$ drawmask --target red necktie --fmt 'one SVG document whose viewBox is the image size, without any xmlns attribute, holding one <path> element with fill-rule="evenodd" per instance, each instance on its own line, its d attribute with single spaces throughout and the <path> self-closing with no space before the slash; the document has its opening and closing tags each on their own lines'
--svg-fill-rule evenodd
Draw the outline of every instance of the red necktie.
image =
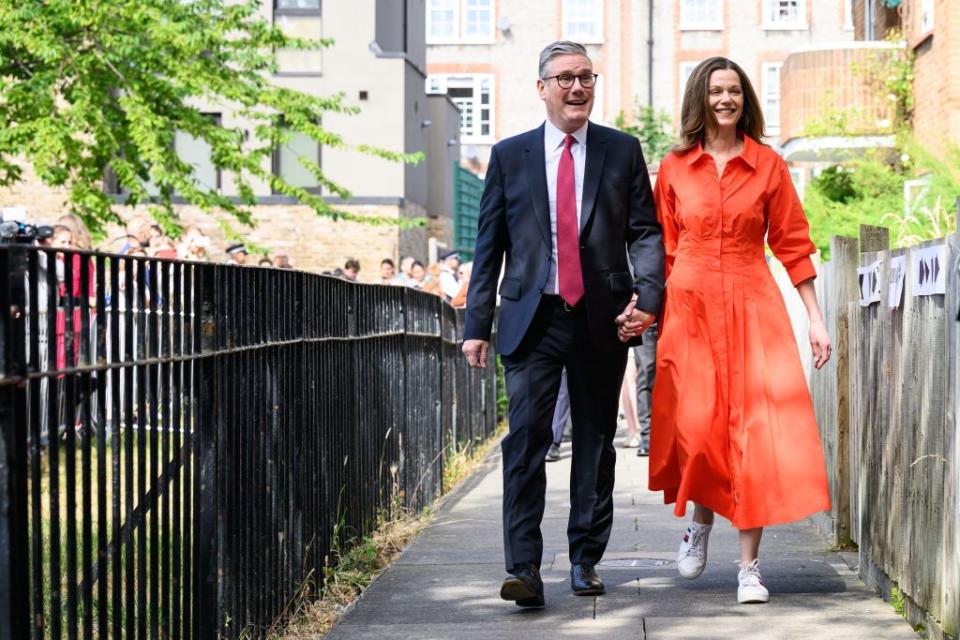
<svg viewBox="0 0 960 640">
<path fill-rule="evenodd" d="M 556 200 L 558 271 L 558 291 L 561 298 L 571 306 L 576 305 L 583 295 L 584 291 L 579 249 L 579 228 L 577 214 L 574 163 L 570 148 L 577 140 L 569 133 L 564 140 L 564 146 L 558 167 Z"/>
</svg>

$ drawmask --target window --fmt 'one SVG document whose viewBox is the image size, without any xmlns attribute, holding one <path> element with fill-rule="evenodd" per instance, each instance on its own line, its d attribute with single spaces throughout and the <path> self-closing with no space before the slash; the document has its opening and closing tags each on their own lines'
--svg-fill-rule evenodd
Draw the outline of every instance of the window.
<svg viewBox="0 0 960 640">
<path fill-rule="evenodd" d="M 461 111 L 461 141 L 465 143 L 483 143 L 492 141 L 494 129 L 493 112 L 493 76 L 488 74 L 479 74 L 475 75 L 432 75 L 427 78 L 427 94 L 446 93 Z"/>
<path fill-rule="evenodd" d="M 603 10 L 601 0 L 563 0 L 563 38 L 585 43 L 601 43 L 603 39 Z"/>
<path fill-rule="evenodd" d="M 783 62 L 763 63 L 762 78 L 762 108 L 768 136 L 778 136 L 780 131 L 780 73 Z"/>
<path fill-rule="evenodd" d="M 315 15 L 321 12 L 320 0 L 275 0 L 274 5 L 274 14 L 303 15 Z"/>
<path fill-rule="evenodd" d="M 854 19 L 854 9 L 856 0 L 843 0 L 844 15 L 843 30 L 852 30 L 855 28 Z"/>
<path fill-rule="evenodd" d="M 321 149 L 317 141 L 300 132 L 293 132 L 291 138 L 275 150 L 273 157 L 273 173 L 281 177 L 292 186 L 300 187 L 313 191 L 319 191 L 319 182 L 311 170 L 304 166 L 301 158 L 321 166 Z"/>
<path fill-rule="evenodd" d="M 922 0 L 920 11 L 920 34 L 926 34 L 934 29 L 935 15 L 935 0 Z"/>
<path fill-rule="evenodd" d="M 762 28 L 767 29 L 782 29 L 787 30 L 807 28 L 805 10 L 805 0 L 764 0 L 763 7 Z"/>
<path fill-rule="evenodd" d="M 494 39 L 494 9 L 493 0 L 426 0 L 427 43 L 492 43 Z"/>
<path fill-rule="evenodd" d="M 723 30 L 723 0 L 681 0 L 680 30 Z"/>
<path fill-rule="evenodd" d="M 206 140 L 194 137 L 186 132 L 176 131 L 174 137 L 174 147 L 177 154 L 180 159 L 193 167 L 193 180 L 201 188 L 216 190 L 221 188 L 221 170 L 213 164 L 212 155 L 212 147 Z M 221 121 L 221 114 L 204 114 L 219 125 Z"/>
<path fill-rule="evenodd" d="M 680 63 L 679 68 L 679 95 L 681 106 L 686 89 L 687 83 L 692 73 L 699 63 L 699 61 L 685 61 Z"/>
<path fill-rule="evenodd" d="M 797 194 L 802 202 L 805 193 L 806 179 L 806 173 L 803 168 L 795 167 L 790 167 L 789 171 L 793 185 Z"/>
<path fill-rule="evenodd" d="M 274 11 L 274 23 L 288 36 L 312 40 L 318 40 L 323 37 L 322 22 L 320 15 L 320 0 L 275 0 Z M 323 55 L 321 50 L 280 49 L 275 52 L 279 75 L 320 75 L 322 70 Z"/>
</svg>

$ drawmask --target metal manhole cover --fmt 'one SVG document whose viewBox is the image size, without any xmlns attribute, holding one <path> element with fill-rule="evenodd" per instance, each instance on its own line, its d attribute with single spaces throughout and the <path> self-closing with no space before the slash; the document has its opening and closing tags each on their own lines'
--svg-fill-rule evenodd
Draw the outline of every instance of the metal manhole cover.
<svg viewBox="0 0 960 640">
<path fill-rule="evenodd" d="M 604 560 L 599 563 L 600 566 L 626 568 L 634 567 L 637 568 L 654 568 L 672 564 L 670 560 L 643 558 L 625 558 L 621 559 L 612 559 Z"/>
</svg>

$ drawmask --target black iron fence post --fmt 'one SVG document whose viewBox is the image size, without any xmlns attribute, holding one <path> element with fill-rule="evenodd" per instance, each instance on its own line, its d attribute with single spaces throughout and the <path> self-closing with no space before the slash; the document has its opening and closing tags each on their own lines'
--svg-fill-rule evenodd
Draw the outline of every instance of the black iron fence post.
<svg viewBox="0 0 960 640">
<path fill-rule="evenodd" d="M 0 369 L 0 390 L 0 640 L 28 637 L 29 612 L 28 567 L 28 539 L 27 478 L 28 474 L 26 432 L 27 383 L 24 377 L 26 370 L 26 289 L 27 257 L 24 250 L 12 250 L 0 256 Z"/>
<path fill-rule="evenodd" d="M 194 638 L 216 638 L 221 628 L 222 614 L 219 605 L 219 522 L 217 485 L 218 434 L 219 412 L 216 356 L 210 355 L 216 352 L 219 345 L 218 335 L 219 311 L 216 304 L 217 270 L 221 268 L 215 265 L 196 266 L 195 295 L 199 304 L 200 356 L 196 362 L 196 400 L 197 420 L 194 429 L 196 463 L 195 504 L 196 529 L 194 555 L 196 583 L 196 600 L 193 608 L 194 618 Z"/>
</svg>

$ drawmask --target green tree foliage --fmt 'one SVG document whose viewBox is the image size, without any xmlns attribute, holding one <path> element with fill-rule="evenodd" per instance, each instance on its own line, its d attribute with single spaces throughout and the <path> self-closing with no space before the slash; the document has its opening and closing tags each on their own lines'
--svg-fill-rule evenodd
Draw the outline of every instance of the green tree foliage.
<svg viewBox="0 0 960 640">
<path fill-rule="evenodd" d="M 614 124 L 616 128 L 636 137 L 640 140 L 645 160 L 651 164 L 660 162 L 665 155 L 669 152 L 676 142 L 672 132 L 670 116 L 665 111 L 657 111 L 652 106 L 642 105 L 636 102 L 629 123 L 623 111 L 617 114 Z"/>
<path fill-rule="evenodd" d="M 114 198 L 103 190 L 105 172 L 112 171 L 129 204 L 151 203 L 150 212 L 169 229 L 177 226 L 170 199 L 175 195 L 210 212 L 226 212 L 242 223 L 252 224 L 249 206 L 256 203 L 252 180 L 263 181 L 275 192 L 296 198 L 324 217 L 351 218 L 315 194 L 292 185 L 270 171 L 271 153 L 298 131 L 327 147 L 350 148 L 343 138 L 320 125 L 324 112 L 355 113 L 341 95 L 320 97 L 270 84 L 270 74 L 276 70 L 274 52 L 283 49 L 312 49 L 331 45 L 333 41 L 310 41 L 289 37 L 259 16 L 261 0 L 0 0 L 0 186 L 11 186 L 22 179 L 22 162 L 29 163 L 46 185 L 68 188 L 71 207 L 96 232 L 108 221 L 117 221 Z M 232 178 L 239 197 L 234 199 L 196 182 L 192 166 L 176 156 L 172 143 L 177 130 L 210 144 L 213 164 Z M 202 113 L 199 104 L 217 105 L 247 122 L 243 128 L 221 127 Z M 314 161 L 302 157 L 300 161 L 330 193 L 347 198 L 348 192 L 330 180 Z M 418 157 L 362 146 L 356 151 L 399 161 L 416 161 Z M 145 186 L 149 181 L 160 193 L 152 197 Z"/>
<path fill-rule="evenodd" d="M 812 239 L 825 259 L 829 259 L 829 238 L 834 235 L 858 236 L 860 224 L 881 225 L 884 214 L 902 210 L 904 176 L 878 154 L 869 154 L 862 158 L 826 169 L 807 186 L 804 199 L 804 208 L 810 223 Z"/>
</svg>

